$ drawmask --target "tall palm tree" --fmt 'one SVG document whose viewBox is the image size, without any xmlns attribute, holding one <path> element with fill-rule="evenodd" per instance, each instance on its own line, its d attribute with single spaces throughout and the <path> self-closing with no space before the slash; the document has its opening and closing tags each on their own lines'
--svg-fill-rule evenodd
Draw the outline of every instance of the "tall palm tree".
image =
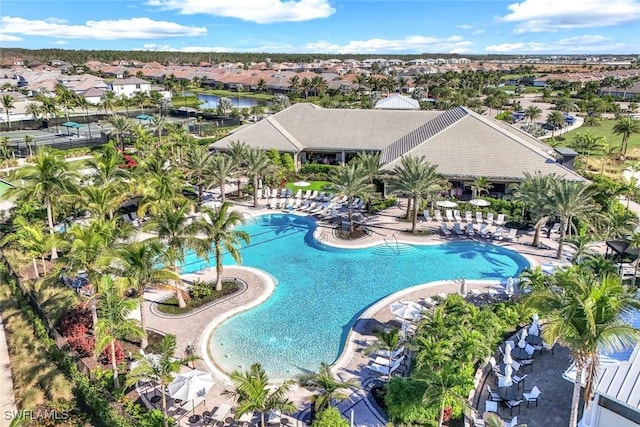
<svg viewBox="0 0 640 427">
<path fill-rule="evenodd" d="M 234 388 L 233 390 L 225 390 L 223 394 L 230 396 L 236 400 L 237 404 L 236 413 L 238 416 L 255 411 L 259 411 L 261 415 L 261 427 L 265 427 L 265 413 L 274 410 L 278 410 L 282 412 L 287 413 L 295 411 L 295 405 L 286 396 L 295 382 L 290 380 L 278 385 L 272 385 L 263 367 L 258 363 L 251 366 L 248 370 L 243 372 L 235 370 L 229 375 Z"/>
<path fill-rule="evenodd" d="M 418 210 L 419 210 L 421 202 L 431 195 L 440 190 L 439 181 L 439 176 L 437 173 L 437 166 L 429 164 L 424 157 L 403 156 L 400 161 L 400 164 L 395 166 L 392 172 L 391 189 L 397 193 L 406 194 L 409 199 L 409 205 L 414 205 L 411 214 L 412 225 L 411 232 L 416 232 Z"/>
<path fill-rule="evenodd" d="M 379 176 L 381 167 L 382 167 L 381 160 L 381 154 L 378 152 L 361 152 L 356 155 L 355 161 L 359 162 L 364 168 L 367 171 L 368 181 L 369 184 L 374 184 L 374 180 Z"/>
<path fill-rule="evenodd" d="M 138 321 L 129 317 L 136 308 L 138 302 L 134 299 L 123 298 L 122 292 L 117 287 L 111 277 L 107 276 L 103 276 L 98 286 L 98 293 L 100 300 L 98 310 L 98 320 L 95 329 L 96 340 L 95 353 L 100 354 L 105 348 L 109 347 L 113 376 L 114 388 L 119 389 L 118 368 L 115 349 L 115 341 L 124 339 L 139 338 L 143 336 L 144 332 Z"/>
<path fill-rule="evenodd" d="M 565 117 L 563 113 L 559 111 L 552 111 L 547 117 L 547 122 L 552 128 L 552 139 L 556 130 L 561 128 L 565 126 Z"/>
<path fill-rule="evenodd" d="M 45 223 L 31 223 L 25 218 L 21 216 L 16 216 L 13 221 L 13 232 L 6 234 L 0 242 L 0 247 L 10 246 L 15 247 L 19 251 L 31 257 L 36 278 L 40 277 L 38 267 L 36 262 L 36 258 L 40 258 L 42 266 L 43 274 L 47 275 L 45 256 L 50 249 L 52 244 L 51 236 L 45 232 Z"/>
<path fill-rule="evenodd" d="M 31 115 L 34 121 L 38 119 L 42 113 L 42 105 L 35 102 L 31 102 L 26 105 L 26 107 L 25 112 L 30 115 Z"/>
<path fill-rule="evenodd" d="M 14 197 L 20 201 L 36 201 L 46 208 L 50 234 L 54 235 L 54 208 L 56 204 L 76 191 L 76 182 L 78 176 L 71 166 L 59 155 L 47 149 L 42 149 L 35 156 L 34 163 L 28 164 L 15 170 L 12 175 L 12 181 L 20 184 L 6 191 L 9 197 Z M 58 258 L 55 246 L 51 248 L 51 259 Z"/>
<path fill-rule="evenodd" d="M 534 105 L 530 105 L 525 111 L 525 117 L 527 117 L 531 123 L 541 118 L 542 116 L 542 110 L 538 107 Z"/>
<path fill-rule="evenodd" d="M 349 235 L 352 236 L 354 231 L 353 216 L 353 201 L 357 198 L 368 198 L 372 190 L 368 183 L 368 177 L 367 172 L 361 164 L 356 162 L 341 166 L 331 171 L 330 178 L 332 185 L 332 190 L 338 195 L 347 197 L 348 209 Z"/>
<path fill-rule="evenodd" d="M 120 183 L 128 177 L 129 173 L 127 170 L 120 167 L 120 163 L 122 162 L 122 156 L 116 149 L 112 142 L 104 146 L 104 147 L 99 154 L 95 154 L 92 158 L 87 160 L 86 164 L 88 168 L 94 169 L 97 172 L 91 176 L 91 179 L 94 184 L 103 186 L 107 186 Z"/>
<path fill-rule="evenodd" d="M 253 183 L 253 207 L 258 208 L 258 183 L 259 179 L 265 176 L 273 167 L 272 161 L 268 155 L 266 150 L 256 148 L 252 148 L 247 151 L 246 160 L 246 173 Z"/>
<path fill-rule="evenodd" d="M 119 245 L 110 261 L 111 270 L 118 277 L 118 281 L 124 284 L 136 298 L 142 298 L 146 289 L 156 288 L 167 289 L 177 292 L 175 284 L 180 282 L 180 276 L 174 271 L 163 266 L 164 248 L 162 242 L 150 240 L 143 242 L 135 242 Z M 145 310 L 141 309 L 141 327 L 146 333 L 146 321 Z M 141 348 L 146 348 L 148 343 L 145 335 L 141 343 Z"/>
<path fill-rule="evenodd" d="M 12 96 L 8 94 L 5 94 L 0 98 L 0 102 L 5 113 L 7 118 L 7 121 L 9 129 L 11 128 L 10 111 L 15 108 L 15 100 Z"/>
<path fill-rule="evenodd" d="M 125 386 L 129 387 L 134 385 L 140 381 L 147 381 L 152 380 L 160 385 L 161 393 L 161 408 L 164 418 L 164 427 L 168 427 L 166 392 L 167 387 L 175 378 L 182 368 L 182 365 L 186 364 L 198 358 L 195 356 L 190 356 L 183 358 L 176 357 L 177 344 L 175 335 L 167 334 L 161 340 L 158 345 L 158 359 L 153 361 L 143 356 L 139 356 L 136 365 L 127 375 Z"/>
<path fill-rule="evenodd" d="M 201 224 L 201 234 L 205 237 L 201 241 L 200 247 L 197 250 L 200 256 L 207 256 L 213 246 L 214 255 L 216 259 L 216 290 L 222 290 L 222 279 L 223 267 L 222 262 L 224 253 L 223 250 L 230 254 L 238 265 L 243 261 L 239 250 L 240 242 L 250 243 L 250 235 L 244 231 L 235 228 L 244 222 L 242 215 L 236 211 L 228 211 L 232 204 L 225 202 L 218 209 L 204 208 L 202 210 L 203 220 Z"/>
<path fill-rule="evenodd" d="M 166 118 L 162 115 L 153 115 L 150 122 L 152 127 L 154 128 L 158 135 L 158 146 L 162 146 L 162 134 L 163 130 L 167 127 L 167 122 Z"/>
<path fill-rule="evenodd" d="M 531 213 L 535 219 L 535 230 L 532 245 L 537 247 L 539 244 L 540 230 L 544 224 L 548 221 L 550 214 L 548 199 L 551 185 L 552 182 L 561 179 L 554 175 L 542 175 L 539 171 L 532 175 L 525 171 L 525 179 L 515 193 L 515 199 L 524 203 L 529 208 Z"/>
<path fill-rule="evenodd" d="M 134 191 L 142 197 L 138 209 L 138 216 L 143 217 L 149 212 L 156 214 L 161 209 L 168 208 L 172 205 L 183 205 L 187 200 L 181 191 L 186 188 L 186 184 L 180 172 L 175 168 L 171 166 L 165 166 L 165 161 L 159 156 L 141 164 L 141 167 L 136 175 L 137 179 L 134 184 Z"/>
<path fill-rule="evenodd" d="M 178 273 L 180 264 L 184 261 L 187 250 L 199 248 L 201 242 L 195 237 L 200 229 L 201 225 L 197 222 L 190 223 L 187 215 L 191 209 L 191 205 L 185 202 L 177 206 L 166 204 L 162 205 L 155 216 L 146 222 L 143 229 L 157 233 L 158 239 L 167 246 L 164 255 L 165 261 L 171 265 L 174 272 Z M 186 306 L 185 300 L 186 294 L 178 282 L 176 282 L 175 286 L 177 302 L 182 309 Z"/>
<path fill-rule="evenodd" d="M 240 176 L 245 172 L 246 162 L 246 157 L 249 150 L 249 146 L 245 143 L 240 141 L 231 141 L 229 145 L 229 149 L 227 153 L 233 161 L 234 166 L 234 170 L 238 178 L 238 187 L 237 192 L 240 196 Z"/>
<path fill-rule="evenodd" d="M 619 118 L 613 128 L 614 134 L 622 135 L 622 140 L 621 145 L 622 153 L 626 156 L 628 146 L 628 142 L 632 134 L 640 133 L 640 120 L 635 119 L 629 116 L 625 116 Z"/>
<path fill-rule="evenodd" d="M 471 187 L 473 192 L 472 197 L 480 196 L 484 193 L 488 194 L 490 189 L 493 187 L 488 181 L 487 177 L 476 177 L 472 183 Z"/>
<path fill-rule="evenodd" d="M 572 226 L 573 219 L 586 219 L 588 214 L 593 214 L 594 206 L 592 195 L 592 190 L 589 185 L 582 182 L 558 179 L 551 182 L 548 203 L 549 211 L 560 219 L 560 236 L 558 242 L 557 259 L 562 259 L 564 244 L 566 238 L 567 232 Z"/>
<path fill-rule="evenodd" d="M 322 362 L 319 368 L 318 373 L 308 374 L 301 376 L 298 381 L 301 386 L 310 390 L 319 393 L 312 396 L 315 412 L 318 413 L 327 408 L 332 406 L 333 402 L 339 402 L 348 398 L 348 395 L 343 392 L 352 388 L 358 388 L 360 384 L 354 379 L 350 379 L 346 381 L 339 380 L 332 372 L 329 364 Z"/>
<path fill-rule="evenodd" d="M 112 127 L 111 133 L 116 136 L 116 144 L 124 151 L 124 136 L 131 130 L 132 122 L 129 117 L 113 114 L 115 115 L 108 116 L 106 120 Z"/>
<path fill-rule="evenodd" d="M 96 186 L 92 185 L 81 187 L 77 196 L 78 201 L 86 211 L 90 213 L 93 218 L 102 219 L 113 219 L 115 211 L 128 199 L 128 195 L 120 190 L 115 185 L 111 184 L 112 185 Z"/>
<path fill-rule="evenodd" d="M 392 353 L 398 349 L 401 343 L 400 329 L 395 327 L 390 329 L 376 332 L 375 335 L 378 340 L 374 343 L 368 346 L 365 353 L 366 355 L 372 354 L 380 350 L 386 351 L 389 355 L 388 360 L 388 369 L 390 370 L 392 363 Z"/>
<path fill-rule="evenodd" d="M 115 92 L 109 90 L 104 92 L 104 93 L 99 104 L 99 109 L 103 109 L 107 115 L 110 111 L 113 113 L 116 102 L 116 97 Z"/>
<path fill-rule="evenodd" d="M 56 83 L 54 91 L 57 101 L 64 106 L 66 119 L 68 121 L 70 120 L 69 109 L 72 108 L 75 103 L 77 97 L 76 97 L 75 93 L 70 90 L 61 83 Z"/>
<path fill-rule="evenodd" d="M 209 172 L 209 177 L 212 179 L 211 186 L 218 186 L 220 190 L 221 200 L 224 203 L 226 199 L 226 192 L 225 187 L 227 179 L 234 175 L 236 168 L 236 164 L 230 156 L 224 153 L 219 153 L 212 156 Z"/>
<path fill-rule="evenodd" d="M 443 427 L 444 416 L 446 405 L 456 402 L 466 406 L 466 397 L 462 394 L 473 386 L 473 380 L 469 379 L 468 375 L 461 373 L 457 366 L 444 366 L 443 368 L 429 372 L 424 380 L 427 385 L 423 396 L 423 400 L 426 404 L 437 402 L 439 405 L 439 413 L 438 426 Z"/>
<path fill-rule="evenodd" d="M 213 163 L 213 157 L 206 146 L 192 145 L 187 152 L 185 168 L 186 170 L 185 174 L 190 183 L 198 187 L 198 200 L 202 202 L 203 190 L 207 183 Z"/>
<path fill-rule="evenodd" d="M 604 275 L 598 280 L 588 271 L 575 268 L 565 274 L 559 275 L 555 287 L 534 290 L 527 299 L 526 304 L 540 312 L 543 319 L 542 335 L 547 342 L 557 342 L 569 348 L 576 369 L 569 426 L 575 427 L 577 423 L 581 386 L 584 378 L 584 397 L 585 405 L 589 405 L 597 378 L 601 352 L 608 353 L 621 350 L 635 344 L 640 338 L 640 332 L 624 322 L 622 317 L 640 308 L 640 304 L 633 289 L 622 285 L 620 278 L 614 275 Z"/>
</svg>

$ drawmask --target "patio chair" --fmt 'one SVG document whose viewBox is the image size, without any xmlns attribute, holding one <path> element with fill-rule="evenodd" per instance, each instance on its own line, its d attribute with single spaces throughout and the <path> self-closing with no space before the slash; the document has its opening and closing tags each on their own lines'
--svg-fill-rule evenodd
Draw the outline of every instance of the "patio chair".
<svg viewBox="0 0 640 427">
<path fill-rule="evenodd" d="M 508 240 L 510 241 L 517 240 L 517 234 L 518 230 L 514 228 L 510 228 L 509 231 L 509 233 L 503 236 L 503 240 Z"/>
<path fill-rule="evenodd" d="M 554 352 L 555 342 L 551 344 L 549 344 L 543 341 L 543 350 L 550 351 L 553 356 Z"/>
<path fill-rule="evenodd" d="M 453 215 L 456 221 L 458 222 L 462 222 L 462 217 L 461 219 L 460 211 L 458 210 L 454 210 L 453 213 Z"/>
<path fill-rule="evenodd" d="M 367 366 L 368 369 L 376 373 L 389 376 L 394 372 L 401 366 L 404 356 L 392 363 L 391 367 L 383 365 L 373 364 Z"/>
<path fill-rule="evenodd" d="M 497 240 L 502 240 L 503 235 L 505 231 L 503 227 L 496 227 L 496 228 L 492 234 L 492 237 L 494 240 L 499 239 Z"/>
<path fill-rule="evenodd" d="M 318 196 L 319 191 L 317 190 L 313 190 L 311 195 L 310 198 L 312 199 L 316 199 Z"/>
<path fill-rule="evenodd" d="M 295 194 L 295 198 L 302 198 L 302 196 L 303 194 L 301 189 L 298 189 Z"/>
<path fill-rule="evenodd" d="M 483 222 L 489 225 L 493 225 L 494 221 L 494 214 L 493 212 L 489 212 L 487 215 L 487 218 Z"/>
<path fill-rule="evenodd" d="M 425 221 L 430 221 L 432 219 L 431 217 L 428 209 L 424 209 L 426 210 L 423 210 L 423 216 Z"/>
<path fill-rule="evenodd" d="M 406 347 L 402 346 L 392 352 L 392 351 L 387 350 L 377 350 L 376 355 L 387 358 L 391 357 L 391 359 L 396 359 L 401 356 L 404 352 Z"/>
<path fill-rule="evenodd" d="M 521 383 L 524 387 L 526 376 L 527 378 L 528 374 L 525 374 L 521 376 L 517 374 L 513 374 L 515 375 L 512 375 L 512 379 L 513 383 L 518 387 L 519 390 Z"/>
<path fill-rule="evenodd" d="M 509 422 L 505 422 L 505 427 L 516 427 L 518 424 L 518 418 L 519 417 L 515 416 Z"/>
<path fill-rule="evenodd" d="M 529 356 L 533 356 L 534 352 L 535 352 L 535 348 L 531 345 L 526 343 L 525 350 Z"/>
<path fill-rule="evenodd" d="M 444 220 L 442 216 L 441 215 L 441 211 L 439 210 L 435 210 L 434 213 L 435 220 L 439 222 L 443 222 Z"/>
<path fill-rule="evenodd" d="M 441 225 L 441 229 L 443 233 L 446 237 L 451 237 L 452 235 L 452 234 L 448 227 L 446 223 L 442 222 Z"/>
<path fill-rule="evenodd" d="M 483 219 L 482 212 L 478 212 L 480 211 L 476 212 L 476 223 L 480 224 L 483 223 Z"/>
<path fill-rule="evenodd" d="M 530 403 L 535 403 L 535 404 L 537 408 L 537 402 L 541 392 L 537 386 L 534 386 L 531 391 L 527 392 L 523 392 L 523 397 L 527 402 L 527 406 L 528 408 Z"/>
<path fill-rule="evenodd" d="M 445 214 L 447 221 L 452 222 L 456 221 L 455 220 L 455 218 L 453 216 L 453 210 L 449 209 L 446 209 Z"/>
<path fill-rule="evenodd" d="M 470 223 L 472 223 L 473 222 L 472 213 L 471 211 L 466 211 L 465 214 L 465 222 Z"/>
<path fill-rule="evenodd" d="M 274 199 L 276 199 L 277 198 L 279 193 L 279 189 L 275 188 L 271 190 L 270 197 Z"/>
<path fill-rule="evenodd" d="M 211 415 L 211 419 L 215 421 L 219 421 L 224 422 L 225 419 L 231 410 L 231 406 L 227 404 L 221 404 Z"/>
<path fill-rule="evenodd" d="M 473 425 L 475 427 L 485 427 L 485 422 L 479 415 L 476 410 L 472 410 L 470 417 L 472 419 Z"/>
<path fill-rule="evenodd" d="M 489 394 L 489 400 L 496 402 L 499 402 L 503 400 L 499 395 L 497 392 L 493 392 L 490 387 L 489 385 L 486 385 L 487 390 Z"/>
<path fill-rule="evenodd" d="M 554 224 L 549 231 L 549 234 L 554 233 L 559 233 L 560 227 L 561 224 L 558 222 Z"/>
<path fill-rule="evenodd" d="M 496 226 L 502 226 L 506 223 L 505 218 L 505 214 L 498 214 L 497 219 L 495 223 Z"/>
<path fill-rule="evenodd" d="M 475 237 L 475 231 L 472 223 L 467 223 L 466 227 L 466 231 L 467 235 L 471 237 Z"/>
<path fill-rule="evenodd" d="M 532 370 L 532 366 L 534 362 L 534 359 L 524 359 L 520 361 L 520 362 L 523 367 L 529 367 L 530 371 Z"/>
<path fill-rule="evenodd" d="M 306 190 L 303 196 L 304 199 L 309 199 L 311 195 L 312 191 L 310 190 Z"/>
<path fill-rule="evenodd" d="M 521 367 L 521 363 L 517 361 L 514 360 L 511 364 L 511 366 L 514 372 L 518 372 L 519 371 Z"/>
<path fill-rule="evenodd" d="M 486 400 L 485 403 L 485 412 L 489 412 L 498 413 L 498 402 L 496 401 L 490 400 Z"/>
<path fill-rule="evenodd" d="M 510 415 L 513 415 L 513 410 L 514 408 L 518 408 L 518 413 L 520 413 L 520 406 L 523 401 L 524 400 L 506 400 L 508 401 L 504 401 L 505 406 L 509 408 L 510 410 Z"/>
<path fill-rule="evenodd" d="M 460 223 L 456 222 L 454 225 L 453 229 L 455 233 L 459 236 L 460 236 L 464 235 L 464 231 L 461 228 Z"/>
<path fill-rule="evenodd" d="M 489 232 L 488 228 L 488 224 L 484 223 L 479 227 L 478 234 L 483 238 L 487 238 L 487 236 Z"/>
</svg>

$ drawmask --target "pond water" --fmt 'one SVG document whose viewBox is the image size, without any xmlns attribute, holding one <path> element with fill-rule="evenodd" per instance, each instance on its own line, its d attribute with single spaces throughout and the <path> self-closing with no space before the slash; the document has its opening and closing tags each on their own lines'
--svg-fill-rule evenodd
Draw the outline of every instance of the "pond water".
<svg viewBox="0 0 640 427">
<path fill-rule="evenodd" d="M 271 105 L 271 102 L 264 100 L 239 96 L 235 96 L 231 97 L 227 97 L 235 108 L 249 108 L 258 105 L 265 107 Z M 204 103 L 199 106 L 202 108 L 208 108 L 213 109 L 217 108 L 219 101 L 221 97 L 216 95 L 202 94 L 197 94 L 196 97 Z"/>
</svg>

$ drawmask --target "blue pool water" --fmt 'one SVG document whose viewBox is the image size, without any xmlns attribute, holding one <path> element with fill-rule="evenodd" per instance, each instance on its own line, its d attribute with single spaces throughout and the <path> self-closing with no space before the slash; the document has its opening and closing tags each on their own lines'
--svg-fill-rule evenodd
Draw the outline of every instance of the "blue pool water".
<svg viewBox="0 0 640 427">
<path fill-rule="evenodd" d="M 259 268 L 274 276 L 278 283 L 272 296 L 263 304 L 229 319 L 214 331 L 211 343 L 211 352 L 217 364 L 227 372 L 261 362 L 272 378 L 287 378 L 308 370 L 315 371 L 321 362 L 333 363 L 340 355 L 349 331 L 361 313 L 377 300 L 407 287 L 436 280 L 457 278 L 478 279 L 499 279 L 518 275 L 528 264 L 524 258 L 515 252 L 497 246 L 471 242 L 456 242 L 439 245 L 417 246 L 393 243 L 366 249 L 336 249 L 317 243 L 313 237 L 315 223 L 305 217 L 285 214 L 274 214 L 257 217 L 253 222 L 242 227 L 252 236 L 250 245 L 242 249 L 243 265 Z M 200 269 L 207 264 L 190 255 L 185 262 L 184 272 L 192 272 Z M 234 264 L 229 256 L 223 264 Z"/>
</svg>

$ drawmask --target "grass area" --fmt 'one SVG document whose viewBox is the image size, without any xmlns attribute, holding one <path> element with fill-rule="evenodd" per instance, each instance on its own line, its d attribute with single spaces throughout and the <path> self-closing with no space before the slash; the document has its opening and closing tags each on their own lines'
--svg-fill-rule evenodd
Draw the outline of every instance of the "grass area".
<svg viewBox="0 0 640 427">
<path fill-rule="evenodd" d="M 613 131 L 616 121 L 612 119 L 605 119 L 607 120 L 602 120 L 598 126 L 582 126 L 565 134 L 560 135 L 568 142 L 572 142 L 575 137 L 578 133 L 583 133 L 587 131 L 596 137 L 601 136 L 605 137 L 610 147 L 619 146 L 622 140 L 622 135 L 616 134 Z M 636 148 L 640 148 L 640 134 L 632 134 L 629 140 L 628 149 Z"/>
<path fill-rule="evenodd" d="M 309 190 L 313 191 L 317 191 L 326 190 L 324 189 L 332 184 L 328 181 L 310 181 L 308 186 L 296 186 L 293 181 L 286 184 L 286 188 L 291 190 L 295 192 L 299 189 L 304 191 Z"/>
<path fill-rule="evenodd" d="M 257 99 L 270 101 L 275 97 L 272 95 L 263 93 L 241 92 L 227 90 L 215 89 L 192 89 L 191 92 L 199 94 L 214 95 L 222 97 L 234 98 L 236 97 Z"/>
<path fill-rule="evenodd" d="M 539 73 L 524 74 L 520 73 L 511 73 L 513 74 L 509 74 L 501 75 L 500 80 L 504 81 L 512 79 L 517 79 L 531 76 L 532 75 L 539 75 Z"/>
<path fill-rule="evenodd" d="M 234 281 L 224 281 L 222 285 L 222 290 L 220 291 L 213 290 L 209 295 L 202 298 L 190 298 L 186 303 L 186 307 L 183 308 L 179 307 L 177 299 L 173 296 L 157 304 L 158 310 L 163 313 L 173 315 L 180 315 L 188 313 L 207 304 L 211 303 L 226 296 L 230 295 L 238 291 L 239 287 L 238 283 Z M 215 288 L 215 281 L 209 285 Z"/>
<path fill-rule="evenodd" d="M 180 107 L 199 108 L 203 102 L 197 99 L 198 98 L 194 95 L 187 96 L 183 96 L 179 93 L 174 95 L 172 102 L 174 108 L 179 109 Z"/>
<path fill-rule="evenodd" d="M 524 88 L 524 92 L 522 93 L 537 93 L 541 92 L 545 88 L 540 87 L 526 86 Z M 498 88 L 504 91 L 515 92 L 516 85 L 505 85 Z"/>
</svg>

